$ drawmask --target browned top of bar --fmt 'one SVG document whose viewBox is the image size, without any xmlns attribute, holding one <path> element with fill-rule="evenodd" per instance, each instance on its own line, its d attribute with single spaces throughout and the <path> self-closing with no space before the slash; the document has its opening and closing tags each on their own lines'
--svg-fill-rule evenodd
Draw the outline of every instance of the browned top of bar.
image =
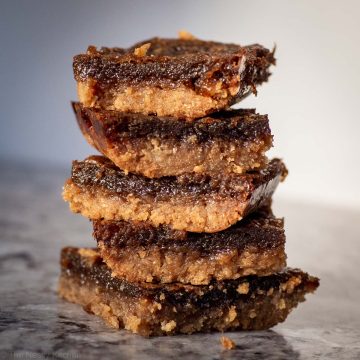
<svg viewBox="0 0 360 360">
<path fill-rule="evenodd" d="M 126 138 L 135 139 L 151 137 L 162 139 L 173 139 L 181 141 L 191 137 L 198 143 L 202 143 L 216 139 L 232 140 L 232 142 L 243 141 L 252 141 L 271 137 L 271 132 L 267 115 L 261 115 L 256 113 L 255 109 L 245 109 L 231 110 L 215 113 L 209 116 L 195 120 L 192 122 L 184 121 L 171 117 L 162 117 L 147 115 L 83 107 L 80 103 L 73 103 L 73 107 L 77 117 L 80 127 L 84 125 L 88 127 L 93 127 L 94 131 L 100 134 L 111 142 L 118 142 Z"/>
<path fill-rule="evenodd" d="M 231 301 L 238 299 L 245 299 L 260 291 L 266 292 L 272 288 L 274 292 L 293 278 L 299 279 L 288 285 L 293 286 L 293 291 L 312 292 L 319 286 L 319 280 L 297 269 L 287 269 L 280 273 L 262 277 L 252 276 L 248 276 L 233 280 L 215 281 L 208 285 L 186 285 L 178 283 L 166 284 L 161 284 L 141 283 L 143 284 L 130 283 L 120 278 L 112 276 L 111 271 L 102 261 L 100 257 L 96 257 L 96 250 L 92 251 L 89 257 L 76 248 L 67 247 L 62 250 L 61 255 L 61 268 L 63 276 L 79 277 L 79 281 L 86 282 L 95 283 L 110 290 L 121 293 L 127 296 L 136 298 L 143 297 L 160 302 L 160 298 L 164 298 L 167 304 L 172 305 L 187 305 L 195 304 L 197 307 L 204 308 L 220 303 Z M 236 291 L 242 283 L 248 283 L 249 290 L 246 295 Z"/>
<path fill-rule="evenodd" d="M 170 176 L 159 178 L 148 178 L 132 173 L 127 174 L 116 166 L 104 156 L 91 156 L 83 161 L 73 161 L 71 180 L 80 187 L 101 187 L 117 194 L 135 194 L 139 196 L 150 196 L 156 200 L 165 200 L 171 197 L 179 195 L 189 195 L 193 196 L 206 195 L 215 195 L 219 197 L 240 197 L 246 201 L 255 189 L 261 186 L 265 186 L 273 180 L 278 180 L 284 178 L 287 173 L 286 167 L 282 161 L 278 159 L 274 159 L 262 170 L 249 172 L 244 174 L 230 174 L 225 177 L 220 175 L 211 177 L 208 175 L 192 173 L 178 176 L 179 177 Z"/>
<path fill-rule="evenodd" d="M 240 251 L 244 251 L 250 248 L 256 248 L 262 251 L 285 245 L 285 235 L 283 225 L 283 219 L 278 219 L 273 216 L 270 209 L 264 208 L 250 215 L 224 231 L 213 233 L 194 233 L 183 231 L 172 230 L 170 227 L 163 225 L 155 227 L 148 223 L 144 222 L 113 221 L 97 220 L 93 220 L 94 237 L 98 242 L 102 242 L 107 246 L 118 248 L 133 248 L 140 247 L 146 249 L 154 246 L 168 250 L 198 251 L 206 257 L 211 253 L 221 252 L 234 248 Z"/>
<path fill-rule="evenodd" d="M 212 95 L 214 84 L 221 80 L 223 88 L 228 88 L 234 85 L 234 78 L 240 74 L 240 78 L 244 86 L 252 87 L 255 92 L 255 85 L 266 81 L 270 75 L 269 70 L 270 65 L 276 63 L 272 52 L 258 44 L 243 47 L 233 44 L 226 44 L 217 42 L 194 39 L 171 39 L 153 38 L 134 45 L 128 49 L 120 48 L 110 48 L 104 47 L 100 49 L 90 46 L 85 54 L 75 55 L 73 63 L 74 76 L 77 81 L 84 81 L 90 78 L 105 84 L 133 86 L 138 84 L 173 88 L 180 85 L 184 85 L 204 95 Z M 135 54 L 134 50 L 147 43 L 151 44 L 146 53 L 140 56 Z"/>
</svg>

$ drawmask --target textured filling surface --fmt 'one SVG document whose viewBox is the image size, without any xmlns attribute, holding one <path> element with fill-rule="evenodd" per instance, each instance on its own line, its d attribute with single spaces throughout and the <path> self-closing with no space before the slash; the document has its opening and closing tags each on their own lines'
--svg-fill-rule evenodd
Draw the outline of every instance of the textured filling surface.
<svg viewBox="0 0 360 360">
<path fill-rule="evenodd" d="M 273 53 L 259 45 L 252 45 L 243 47 L 233 44 L 225 44 L 194 39 L 167 39 L 153 38 L 127 49 L 115 48 L 103 48 L 99 50 L 90 45 L 86 53 L 75 56 L 73 64 L 74 76 L 78 83 L 78 93 L 80 101 L 86 106 L 100 107 L 105 109 L 146 113 L 144 114 L 170 115 L 180 118 L 192 119 L 203 116 L 216 110 L 226 108 L 251 92 L 256 92 L 256 85 L 266 81 L 270 74 L 269 69 L 270 65 L 275 64 Z M 146 44 L 150 44 L 145 51 L 139 52 L 135 51 Z"/>
<path fill-rule="evenodd" d="M 177 177 L 165 177 L 157 179 L 150 179 L 134 174 L 126 174 L 104 157 L 93 156 L 83 161 L 73 161 L 72 177 L 65 184 L 63 194 L 64 200 L 69 202 L 72 211 L 83 215 L 91 219 L 148 221 L 155 226 L 166 224 L 177 230 L 183 230 L 195 232 L 214 232 L 224 230 L 264 204 L 268 202 L 278 184 L 286 175 L 286 168 L 280 160 L 272 160 L 266 168 L 260 171 L 244 174 L 231 174 L 225 177 L 211 177 L 198 174 L 189 174 Z"/>
<path fill-rule="evenodd" d="M 113 277 L 108 267 L 104 264 L 96 251 L 88 249 L 64 248 L 61 255 L 61 275 L 59 285 L 59 295 L 69 301 L 82 305 L 86 311 L 100 316 L 112 327 L 126 329 L 144 336 L 157 335 L 169 335 L 179 333 L 189 334 L 197 332 L 236 330 L 260 330 L 269 328 L 285 320 L 290 311 L 303 300 L 306 293 L 315 291 L 318 286 L 318 279 L 298 270 L 291 269 L 265 277 L 248 276 L 240 279 L 217 282 L 202 286 L 175 284 L 136 284 L 127 282 L 121 278 Z"/>
<path fill-rule="evenodd" d="M 156 227 L 144 222 L 109 221 L 101 220 L 93 221 L 94 237 L 97 241 L 99 254 L 111 270 L 113 275 L 121 277 L 131 282 L 157 282 L 168 283 L 175 282 L 188 283 L 196 285 L 209 284 L 211 280 L 235 279 L 246 275 L 268 275 L 280 271 L 286 266 L 285 243 L 285 236 L 282 219 L 276 219 L 267 208 L 248 216 L 240 222 L 221 232 L 213 233 L 191 233 L 184 231 L 177 231 L 165 226 Z"/>
<path fill-rule="evenodd" d="M 125 171 L 142 174 L 148 177 L 176 176 L 193 172 L 214 175 L 232 173 L 242 173 L 253 169 L 266 167 L 267 161 L 265 153 L 272 145 L 272 137 L 267 116 L 256 114 L 255 110 L 236 110 L 219 113 L 191 122 L 181 121 L 171 117 L 160 117 L 91 108 L 86 108 L 75 102 L 73 106 L 80 129 L 89 143 L 114 162 L 117 166 Z"/>
</svg>

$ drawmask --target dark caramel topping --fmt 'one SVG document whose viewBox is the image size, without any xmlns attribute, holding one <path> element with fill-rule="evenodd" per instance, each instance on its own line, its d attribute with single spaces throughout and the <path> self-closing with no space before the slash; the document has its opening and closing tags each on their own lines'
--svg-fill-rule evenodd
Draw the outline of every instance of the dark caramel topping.
<svg viewBox="0 0 360 360">
<path fill-rule="evenodd" d="M 156 247 L 171 251 L 198 251 L 205 256 L 218 252 L 223 252 L 229 249 L 236 249 L 240 251 L 244 251 L 251 248 L 255 248 L 261 251 L 267 250 L 285 245 L 285 235 L 283 225 L 283 220 L 275 218 L 269 209 L 262 209 L 247 217 L 224 231 L 213 233 L 195 233 L 173 230 L 169 226 L 164 226 L 155 227 L 148 223 L 144 222 L 111 221 L 99 220 L 93 221 L 94 237 L 98 242 L 102 242 L 105 246 L 120 249 L 127 248 L 134 248 L 134 252 L 139 247 L 146 250 L 152 247 Z"/>
<path fill-rule="evenodd" d="M 197 307 L 204 308 L 218 304 L 232 302 L 238 299 L 243 299 L 249 298 L 254 294 L 265 293 L 270 290 L 279 291 L 284 284 L 292 278 L 299 279 L 291 284 L 293 291 L 310 292 L 314 291 L 319 285 L 319 280 L 297 269 L 287 269 L 283 272 L 264 277 L 250 276 L 243 277 L 235 280 L 214 281 L 209 285 L 186 285 L 178 283 L 168 284 L 161 284 L 141 283 L 143 284 L 130 283 L 118 277 L 113 277 L 110 269 L 102 262 L 100 257 L 95 259 L 80 254 L 78 248 L 63 248 L 61 255 L 61 268 L 63 276 L 77 277 L 81 283 L 88 282 L 103 287 L 108 290 L 121 293 L 129 297 L 140 298 L 140 297 L 165 303 L 166 305 L 179 306 L 193 305 Z M 245 294 L 238 291 L 240 284 L 248 283 L 249 291 Z"/>
<path fill-rule="evenodd" d="M 149 115 L 130 113 L 92 108 L 85 108 L 79 103 L 73 103 L 73 107 L 80 127 L 92 127 L 95 132 L 111 142 L 119 142 L 127 138 L 132 139 L 147 138 L 170 139 L 181 141 L 186 141 L 190 139 L 195 143 L 204 143 L 215 139 L 230 140 L 234 143 L 248 141 L 263 140 L 271 143 L 272 139 L 271 132 L 267 115 L 258 115 L 254 109 L 244 109 L 223 111 L 191 122 L 181 120 L 171 117 L 160 117 Z"/>
<path fill-rule="evenodd" d="M 211 177 L 208 175 L 192 173 L 178 176 L 179 177 L 170 176 L 154 179 L 148 178 L 135 174 L 127 174 L 116 166 L 104 156 L 91 156 L 83 161 L 73 161 L 71 180 L 80 187 L 101 187 L 109 191 L 120 195 L 133 194 L 144 197 L 150 196 L 154 199 L 167 199 L 174 196 L 181 195 L 185 196 L 214 195 L 218 197 L 235 197 L 245 200 L 249 199 L 254 191 L 259 187 L 264 187 L 264 192 L 271 193 L 277 185 L 278 181 L 286 175 L 286 169 L 281 160 L 277 159 L 272 160 L 264 169 L 243 174 L 230 174 L 225 177 L 220 175 Z"/>
<path fill-rule="evenodd" d="M 273 53 L 259 45 L 254 45 L 243 47 L 233 44 L 224 44 L 216 42 L 198 40 L 170 39 L 153 38 L 134 45 L 128 49 L 116 48 L 102 48 L 98 50 L 90 45 L 86 54 L 75 55 L 73 64 L 74 74 L 76 81 L 85 81 L 89 79 L 96 79 L 102 86 L 106 84 L 119 85 L 134 85 L 143 84 L 173 88 L 179 85 L 183 85 L 203 94 L 212 95 L 214 85 L 220 81 L 224 89 L 236 84 L 236 79 L 240 73 L 240 78 L 244 83 L 244 90 L 267 80 L 270 74 L 269 69 L 270 65 L 275 63 Z M 135 55 L 135 49 L 147 43 L 151 43 L 150 47 L 144 56 Z"/>
</svg>

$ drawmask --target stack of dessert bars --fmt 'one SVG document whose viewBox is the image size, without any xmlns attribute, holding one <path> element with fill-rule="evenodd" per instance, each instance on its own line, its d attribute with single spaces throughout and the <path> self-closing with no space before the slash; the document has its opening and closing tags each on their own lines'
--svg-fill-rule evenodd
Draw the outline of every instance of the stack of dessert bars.
<svg viewBox="0 0 360 360">
<path fill-rule="evenodd" d="M 277 186 L 286 176 L 287 170 L 280 159 L 268 160 L 265 154 L 273 144 L 267 115 L 261 115 L 252 109 L 229 109 L 233 105 L 250 93 L 256 93 L 256 86 L 268 80 L 270 66 L 275 63 L 274 53 L 259 45 L 244 46 L 199 40 L 183 32 L 178 39 L 155 38 L 139 43 L 128 49 L 89 47 L 86 53 L 75 56 L 73 66 L 80 102 L 72 103 L 77 120 L 85 139 L 104 156 L 91 156 L 82 161 L 73 161 L 71 177 L 64 185 L 63 196 L 73 212 L 81 214 L 92 221 L 97 248 L 80 248 L 68 247 L 62 250 L 59 292 L 64 299 L 82 305 L 86 311 L 98 315 L 114 328 L 123 328 L 145 336 L 214 331 L 267 329 L 284 320 L 293 308 L 318 287 L 318 279 L 299 270 L 286 267 L 285 240 L 283 220 L 275 217 L 271 210 L 271 197 Z"/>
</svg>

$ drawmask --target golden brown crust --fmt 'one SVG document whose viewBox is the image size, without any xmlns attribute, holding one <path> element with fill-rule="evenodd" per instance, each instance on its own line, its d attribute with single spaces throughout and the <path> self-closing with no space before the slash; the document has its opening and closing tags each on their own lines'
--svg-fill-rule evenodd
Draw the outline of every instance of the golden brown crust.
<svg viewBox="0 0 360 360">
<path fill-rule="evenodd" d="M 87 107 L 94 107 L 103 109 L 146 114 L 155 114 L 158 116 L 172 116 L 181 119 L 191 120 L 202 117 L 210 113 L 226 108 L 230 105 L 227 92 L 224 93 L 224 98 L 216 99 L 203 95 L 197 93 L 193 90 L 183 86 L 180 86 L 174 89 L 162 89 L 157 87 L 147 86 L 140 87 L 134 86 L 120 87 L 120 88 L 108 90 L 105 94 L 100 93 L 98 89 L 98 83 L 93 79 L 77 83 L 77 89 L 79 101 Z M 229 91 L 235 92 L 231 88 Z"/>
<path fill-rule="evenodd" d="M 116 249 L 106 247 L 101 241 L 98 245 L 101 256 L 110 268 L 115 276 L 123 277 L 129 281 L 136 282 L 160 282 L 165 283 L 178 282 L 196 285 L 209 284 L 211 280 L 236 279 L 243 276 L 252 275 L 265 276 L 282 270 L 286 265 L 286 257 L 284 252 L 284 248 L 271 249 L 260 253 L 256 248 L 241 252 L 234 249 L 218 253 L 210 257 L 204 256 L 199 252 L 191 251 L 184 253 L 169 251 L 164 251 L 156 246 L 149 251 L 138 249 L 125 249 L 119 253 Z"/>
<path fill-rule="evenodd" d="M 146 202 L 143 198 L 129 195 L 125 198 L 101 189 L 96 189 L 96 191 L 90 191 L 75 184 L 69 179 L 64 186 L 63 197 L 65 201 L 69 202 L 70 209 L 75 213 L 79 213 L 86 217 L 93 219 L 147 221 L 156 226 L 163 224 L 167 224 L 174 229 L 196 232 L 214 232 L 224 230 L 242 218 L 246 212 L 247 204 L 241 203 L 232 199 L 220 203 L 212 202 L 204 203 L 200 201 L 198 204 L 183 202 L 176 198 L 170 200 L 153 203 Z"/>
</svg>

